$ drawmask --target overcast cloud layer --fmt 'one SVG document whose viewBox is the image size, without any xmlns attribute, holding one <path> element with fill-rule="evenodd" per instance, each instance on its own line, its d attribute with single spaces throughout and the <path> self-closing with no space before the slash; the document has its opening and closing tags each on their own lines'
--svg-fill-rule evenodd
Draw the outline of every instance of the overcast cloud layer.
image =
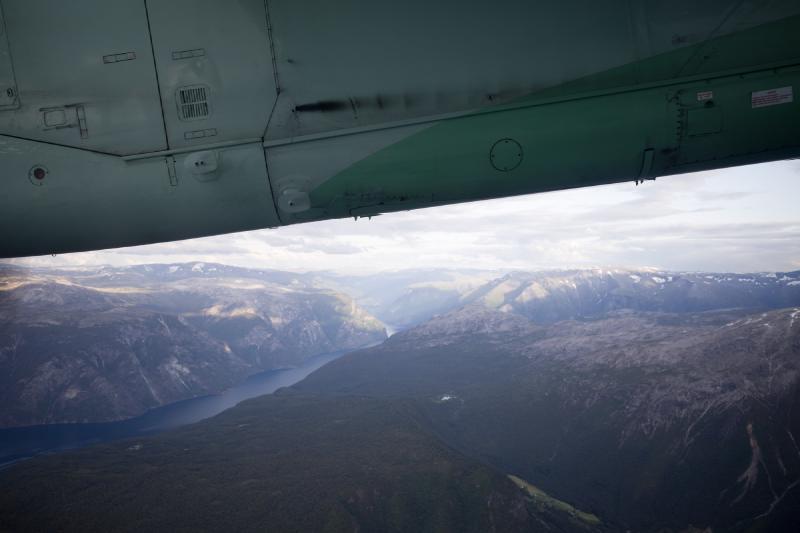
<svg viewBox="0 0 800 533">
<path fill-rule="evenodd" d="M 637 187 L 629 183 L 466 204 L 385 215 L 368 220 L 339 220 L 179 242 L 106 251 L 16 260 L 22 264 L 41 266 L 128 264 L 198 261 L 294 271 L 325 270 L 360 273 L 411 268 L 463 268 L 535 270 L 544 269 L 602 267 L 653 267 L 668 270 L 751 272 L 800 270 L 800 161 L 789 161 L 663 178 Z"/>
</svg>

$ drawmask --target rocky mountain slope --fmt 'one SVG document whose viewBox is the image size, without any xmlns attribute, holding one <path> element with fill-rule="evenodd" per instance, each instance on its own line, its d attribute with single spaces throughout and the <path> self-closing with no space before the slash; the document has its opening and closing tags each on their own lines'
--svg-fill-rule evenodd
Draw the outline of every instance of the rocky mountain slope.
<svg viewBox="0 0 800 533">
<path fill-rule="evenodd" d="M 598 319 L 539 325 L 522 316 L 474 305 L 396 335 L 377 347 L 351 353 L 327 365 L 294 387 L 242 404 L 220 416 L 171 434 L 31 460 L 0 473 L 0 482 L 13 489 L 0 494 L 0 528 L 15 530 L 120 530 L 158 527 L 233 527 L 249 530 L 257 524 L 271 530 L 392 531 L 795 531 L 800 525 L 800 343 L 800 307 L 754 313 L 738 310 L 678 314 L 619 311 Z M 146 476 L 149 491 L 139 490 Z"/>
<path fill-rule="evenodd" d="M 447 447 L 422 427 L 414 405 L 370 398 L 337 398 L 288 394 L 252 399 L 214 418 L 159 437 L 123 442 L 76 452 L 39 458 L 0 473 L 0 483 L 13 489 L 0 491 L 0 531 L 265 531 L 482 533 L 487 532 L 585 532 L 598 530 L 559 508 L 537 504 L 504 475 Z"/>
<path fill-rule="evenodd" d="M 444 271 L 413 270 L 361 276 L 314 275 L 315 282 L 350 294 L 366 309 L 384 322 L 398 329 L 408 328 L 472 303 L 523 315 L 539 323 L 549 323 L 572 318 L 589 318 L 620 309 L 672 312 L 684 312 L 731 308 L 770 309 L 800 305 L 800 272 L 739 274 L 665 272 L 657 270 L 602 269 L 565 271 L 517 272 L 501 275 L 495 272 L 456 269 Z"/>
<path fill-rule="evenodd" d="M 343 294 L 308 284 L 285 273 L 258 272 L 213 265 L 192 264 L 62 271 L 18 271 L 5 268 L 0 275 L 0 427 L 60 422 L 110 421 L 133 416 L 160 405 L 192 397 L 221 391 L 255 372 L 298 364 L 315 355 L 357 348 L 384 340 L 384 326 Z"/>
<path fill-rule="evenodd" d="M 567 319 L 598 317 L 615 310 L 624 309 L 678 313 L 737 308 L 758 309 L 774 309 L 800 305 L 800 272 L 740 274 L 662 272 L 655 270 L 618 270 L 561 271 L 529 273 L 517 272 L 498 278 L 467 294 L 462 299 L 462 303 L 480 303 L 488 307 L 522 315 L 538 323 L 551 323 Z"/>
<path fill-rule="evenodd" d="M 294 388 L 305 393 L 415 399 L 432 431 L 454 448 L 528 481 L 619 528 L 640 531 L 681 531 L 693 527 L 742 532 L 756 526 L 772 531 L 798 530 L 800 521 L 800 371 L 800 307 L 751 314 L 740 310 L 674 314 L 620 311 L 592 321 L 563 321 L 550 325 L 537 325 L 520 315 L 471 306 L 394 336 L 379 347 L 349 355 L 315 372 Z"/>
<path fill-rule="evenodd" d="M 343 356 L 277 395 L 246 402 L 222 415 L 171 434 L 29 461 L 0 473 L 0 482 L 13 489 L 0 494 L 0 530 L 73 530 L 146 529 L 156 525 L 200 530 L 205 523 L 234 528 L 388 531 L 768 531 L 800 531 L 800 282 L 798 273 L 749 275 L 681 274 L 646 271 L 595 271 L 512 275 L 460 292 L 453 310 L 391 337 L 380 345 Z M 157 285 L 173 287 L 170 306 L 183 322 L 250 362 L 264 352 L 231 346 L 251 333 L 237 321 L 254 307 L 260 316 L 279 316 L 238 291 L 259 291 L 243 284 L 281 286 L 286 307 L 295 291 L 318 295 L 321 277 L 262 272 L 247 280 L 236 270 L 227 275 L 191 274 L 191 291 L 186 277 Z M 234 322 L 227 338 L 207 324 L 213 316 Z M 167 304 L 153 296 L 148 305 L 135 305 L 160 314 Z M 336 337 L 334 323 L 320 321 L 321 339 Z M 396 302 L 409 294 L 405 287 L 385 301 Z M 348 323 L 369 321 L 356 311 Z M 159 277 L 180 276 L 165 266 Z M 265 278 L 282 277 L 279 283 L 269 285 Z M 84 309 L 100 304 L 85 299 Z"/>
</svg>

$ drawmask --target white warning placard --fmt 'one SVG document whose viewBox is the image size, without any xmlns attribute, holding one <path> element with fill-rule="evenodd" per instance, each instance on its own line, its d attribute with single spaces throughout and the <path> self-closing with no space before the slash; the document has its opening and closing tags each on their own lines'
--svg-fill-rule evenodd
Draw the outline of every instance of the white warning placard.
<svg viewBox="0 0 800 533">
<path fill-rule="evenodd" d="M 697 93 L 697 101 L 701 101 L 700 102 L 712 100 L 714 99 L 714 95 L 713 91 L 702 91 Z"/>
<path fill-rule="evenodd" d="M 793 86 L 788 86 L 779 88 L 754 92 L 751 95 L 751 102 L 752 108 L 758 108 L 789 103 L 793 102 Z"/>
</svg>

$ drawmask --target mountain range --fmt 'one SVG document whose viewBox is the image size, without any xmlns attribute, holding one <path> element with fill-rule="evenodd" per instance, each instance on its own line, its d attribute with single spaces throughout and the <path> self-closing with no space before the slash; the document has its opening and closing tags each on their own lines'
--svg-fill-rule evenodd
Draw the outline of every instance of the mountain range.
<svg viewBox="0 0 800 533">
<path fill-rule="evenodd" d="M 519 315 L 468 307 L 392 337 L 379 347 L 345 356 L 321 369 L 293 388 L 302 393 L 415 400 L 428 430 L 459 451 L 527 481 L 581 509 L 597 514 L 608 526 L 639 531 L 683 531 L 690 527 L 743 531 L 755 523 L 781 532 L 786 522 L 800 526 L 796 510 L 800 507 L 800 448 L 800 424 L 800 307 L 753 314 L 739 310 L 679 314 L 617 311 L 595 320 L 568 320 L 540 326 Z"/>
<path fill-rule="evenodd" d="M 62 422 L 99 422 L 132 417 L 154 407 L 184 399 L 219 392 L 260 371 L 296 365 L 315 355 L 356 349 L 386 339 L 384 326 L 343 293 L 313 286 L 286 273 L 263 273 L 230 267 L 195 265 L 158 265 L 120 269 L 81 269 L 66 271 L 4 269 L 0 274 L 0 427 Z"/>
<path fill-rule="evenodd" d="M 800 531 L 800 273 L 727 274 L 616 270 L 509 274 L 478 284 L 472 272 L 466 284 L 455 272 L 397 282 L 386 299 L 353 292 L 352 306 L 370 308 L 372 331 L 383 331 L 379 318 L 409 302 L 408 327 L 379 344 L 344 355 L 293 386 L 244 403 L 212 419 L 166 434 L 32 459 L 0 473 L 0 482 L 11 489 L 0 494 L 0 530 L 124 531 L 159 528 L 175 530 L 372 531 L 563 531 L 732 532 Z M 326 294 L 345 285 L 341 277 L 316 273 L 295 280 L 302 294 Z M 415 305 L 413 294 L 437 305 Z M 430 296 L 443 292 L 451 294 L 448 302 Z M 288 292 L 295 278 L 281 280 Z"/>
</svg>

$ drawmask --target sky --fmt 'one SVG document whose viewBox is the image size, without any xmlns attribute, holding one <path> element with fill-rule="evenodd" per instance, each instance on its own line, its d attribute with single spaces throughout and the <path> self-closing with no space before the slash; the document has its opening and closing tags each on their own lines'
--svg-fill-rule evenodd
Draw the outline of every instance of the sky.
<svg viewBox="0 0 800 533">
<path fill-rule="evenodd" d="M 383 215 L 372 219 L 337 220 L 177 242 L 104 251 L 15 260 L 30 266 L 119 265 L 200 261 L 301 272 L 321 270 L 358 274 L 414 268 L 470 268 L 496 270 L 543 270 L 569 268 L 655 268 L 674 271 L 753 272 L 800 270 L 800 159 L 660 178 L 639 186 L 627 183 L 464 204 Z"/>
</svg>

